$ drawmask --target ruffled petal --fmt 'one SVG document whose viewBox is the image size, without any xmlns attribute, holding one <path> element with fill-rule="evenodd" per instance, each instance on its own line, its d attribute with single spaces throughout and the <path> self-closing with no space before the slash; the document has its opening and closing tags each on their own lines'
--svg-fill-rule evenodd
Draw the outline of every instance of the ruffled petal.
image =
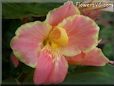
<svg viewBox="0 0 114 86">
<path fill-rule="evenodd" d="M 60 7 L 55 9 L 48 13 L 46 20 L 47 22 L 53 26 L 55 26 L 59 23 L 65 18 L 73 15 L 77 15 L 75 14 L 79 15 L 80 13 L 77 7 L 73 5 L 73 2 L 71 1 L 66 1 L 68 2 L 64 3 L 64 5 Z"/>
<path fill-rule="evenodd" d="M 67 59 L 69 64 L 76 64 L 80 65 L 93 66 L 104 66 L 105 64 L 111 62 L 108 60 L 109 59 L 105 57 L 101 50 L 102 49 L 96 48 L 94 49 L 89 52 L 83 53 L 83 52 L 80 54 L 73 57 L 66 57 L 66 59 Z"/>
<path fill-rule="evenodd" d="M 37 58 L 39 54 L 40 49 L 42 48 L 44 39 L 46 38 L 51 28 L 48 24 L 37 21 L 35 22 L 33 22 L 25 24 L 18 28 L 17 32 L 16 30 L 16 35 L 11 41 L 11 48 L 12 48 L 15 55 L 19 60 L 32 67 L 35 67 L 37 59 Z"/>
<path fill-rule="evenodd" d="M 35 70 L 34 77 L 34 83 L 37 84 L 55 84 L 59 83 L 63 81 L 67 73 L 68 65 L 66 59 L 63 57 L 59 57 L 58 55 L 56 56 L 53 55 L 52 52 L 51 53 L 49 49 L 43 49 L 45 50 L 41 51 L 40 56 L 38 58 L 38 62 Z"/>
<path fill-rule="evenodd" d="M 57 26 L 64 28 L 66 31 L 69 38 L 69 40 L 68 44 L 65 48 L 63 53 L 65 54 L 63 55 L 69 56 L 73 56 L 78 54 L 82 51 L 89 51 L 97 46 L 98 42 L 98 36 L 99 28 L 95 22 L 91 19 L 88 17 L 81 15 L 77 15 L 70 17 L 65 19 L 65 20 Z M 75 53 L 72 53 L 73 52 Z"/>
</svg>

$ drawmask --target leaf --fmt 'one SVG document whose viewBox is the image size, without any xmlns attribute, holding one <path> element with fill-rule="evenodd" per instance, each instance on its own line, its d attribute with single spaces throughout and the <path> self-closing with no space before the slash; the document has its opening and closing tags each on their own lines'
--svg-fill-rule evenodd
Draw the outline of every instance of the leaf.
<svg viewBox="0 0 114 86">
<path fill-rule="evenodd" d="M 104 45 L 103 50 L 104 54 L 111 60 L 113 60 L 113 52 L 112 47 L 113 47 L 112 43 L 108 43 Z"/>
<path fill-rule="evenodd" d="M 9 19 L 13 19 L 27 17 L 33 16 L 37 17 L 46 16 L 49 11 L 62 5 L 64 5 L 62 4 L 68 0 L 58 1 L 53 1 L 47 0 L 44 2 L 43 0 L 36 3 L 31 2 L 33 3 L 4 3 L 2 4 L 3 18 Z M 82 2 L 79 0 L 71 0 L 75 3 L 74 4 L 78 1 Z"/>
<path fill-rule="evenodd" d="M 18 80 L 11 77 L 9 78 L 8 78 L 2 81 L 2 85 L 12 85 L 16 84 L 19 85 L 21 83 L 19 82 L 18 81 Z"/>
<path fill-rule="evenodd" d="M 57 7 L 61 5 L 60 3 L 53 3 L 55 4 L 47 3 L 3 3 L 3 18 L 11 19 L 20 18 L 26 17 L 29 16 L 37 16 L 37 17 L 41 16 L 45 16 L 48 12 L 48 11 L 52 10 L 52 9 Z"/>
<path fill-rule="evenodd" d="M 72 69 L 72 70 L 76 70 L 72 72 L 71 71 L 70 69 L 70 72 L 68 74 L 67 78 L 65 80 L 62 84 L 78 84 L 76 85 L 81 84 L 114 84 L 114 66 L 110 65 L 107 65 L 103 67 L 93 67 L 85 66 L 87 67 L 83 66 L 78 66 L 74 69 Z"/>
<path fill-rule="evenodd" d="M 87 84 L 85 85 L 90 84 L 99 85 L 114 84 L 114 66 L 107 64 L 109 65 L 107 65 L 103 67 L 96 67 L 84 66 L 70 67 L 67 77 L 66 77 L 64 82 L 59 85 L 69 85 L 67 84 L 74 85 L 79 85 L 84 84 L 82 85 Z M 29 71 L 25 79 L 23 79 L 25 80 L 20 82 L 20 79 L 19 82 L 17 78 L 17 80 L 15 79 L 10 78 L 5 80 L 4 79 L 2 84 L 33 84 L 32 78 L 33 79 L 34 70 L 30 70 L 32 71 Z M 21 77 L 23 77 L 22 75 Z"/>
<path fill-rule="evenodd" d="M 113 28 L 111 27 L 107 27 L 109 28 L 103 28 L 100 32 L 100 36 L 103 40 L 104 39 L 110 40 L 112 36 L 113 32 Z"/>
<path fill-rule="evenodd" d="M 76 84 L 74 85 L 78 84 L 76 85 L 81 84 L 114 84 L 114 76 L 113 78 L 114 74 L 114 66 L 110 65 L 107 65 L 103 67 L 97 67 L 81 66 L 76 66 L 78 67 L 73 66 L 72 68 L 72 65 L 69 69 L 69 71 L 67 77 L 66 77 L 64 82 L 59 85 L 64 84 L 62 85 L 66 84 L 68 85 L 69 84 Z M 33 78 L 34 70 L 32 70 L 28 72 L 26 78 L 22 81 L 19 83 L 28 84 L 33 84 Z M 21 77 L 23 77 L 22 75 Z"/>
</svg>

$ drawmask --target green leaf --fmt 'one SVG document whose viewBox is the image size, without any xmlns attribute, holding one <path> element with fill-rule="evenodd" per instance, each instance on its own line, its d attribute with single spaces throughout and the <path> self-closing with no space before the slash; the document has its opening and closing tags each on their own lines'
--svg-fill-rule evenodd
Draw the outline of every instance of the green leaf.
<svg viewBox="0 0 114 86">
<path fill-rule="evenodd" d="M 43 16 L 47 16 L 45 15 L 49 12 L 48 11 L 52 10 L 52 9 L 60 6 L 62 4 L 60 3 L 3 3 L 3 18 L 12 19 L 21 18 L 26 17 L 33 16 L 37 17 L 36 16 L 38 17 Z"/>
<path fill-rule="evenodd" d="M 41 3 L 36 2 L 38 3 L 4 3 L 2 4 L 3 18 L 9 19 L 13 19 L 27 17 L 33 16 L 37 17 L 46 16 L 49 11 L 62 5 L 64 5 L 62 4 L 68 0 L 61 1 L 63 2 L 59 1 L 57 1 L 53 2 L 55 1 L 52 2 L 47 0 L 47 3 L 44 3 L 44 1 L 39 2 Z M 74 4 L 76 4 L 76 2 L 80 1 L 81 2 L 80 0 L 71 0 L 75 3 Z"/>
<path fill-rule="evenodd" d="M 113 59 L 113 52 L 112 47 L 113 47 L 112 43 L 108 43 L 104 45 L 103 50 L 104 54 L 111 60 Z"/>
<path fill-rule="evenodd" d="M 113 32 L 113 28 L 111 27 L 107 27 L 109 28 L 103 28 L 100 32 L 100 38 L 110 40 L 112 36 Z"/>
<path fill-rule="evenodd" d="M 8 79 L 2 81 L 2 85 L 15 85 L 13 84 L 17 85 L 15 84 L 19 85 L 20 83 L 18 80 L 11 77 L 10 78 L 6 78 Z"/>
<path fill-rule="evenodd" d="M 59 84 L 61 85 L 63 85 L 67 84 L 65 85 L 71 84 L 69 85 L 73 84 L 72 85 L 89 84 L 94 84 L 98 85 L 103 84 L 101 85 L 108 84 L 114 84 L 114 66 L 108 64 L 108 65 L 102 67 L 98 67 L 82 66 L 75 66 L 77 67 L 73 66 L 72 68 L 72 65 L 69 69 L 69 70 L 68 74 L 63 83 Z M 33 84 L 33 77 L 34 71 L 31 67 L 31 71 L 27 71 L 29 72 L 26 74 L 22 73 L 24 74 L 22 74 L 20 79 L 24 78 L 23 79 L 22 81 L 18 79 L 12 80 L 14 79 L 9 80 L 11 79 L 5 80 L 2 82 L 5 84 L 9 83 L 12 84 L 19 84 L 17 83 L 24 84 Z"/>
<path fill-rule="evenodd" d="M 114 84 L 114 66 L 110 65 L 105 65 L 107 66 L 99 67 L 91 67 L 85 66 L 87 67 L 83 66 L 76 66 L 78 67 L 71 69 L 74 70 L 76 71 L 71 71 L 70 69 L 70 73 L 69 71 L 67 78 L 65 80 L 62 84 Z"/>
<path fill-rule="evenodd" d="M 30 1 L 32 0 L 27 1 L 21 0 L 2 0 L 2 2 L 34 2 L 41 3 L 54 2 L 60 2 L 58 3 L 63 2 L 69 1 L 67 0 L 34 0 Z M 72 0 L 73 2 L 80 1 L 84 1 L 82 0 Z M 90 1 L 91 1 L 92 0 L 90 0 Z"/>
</svg>

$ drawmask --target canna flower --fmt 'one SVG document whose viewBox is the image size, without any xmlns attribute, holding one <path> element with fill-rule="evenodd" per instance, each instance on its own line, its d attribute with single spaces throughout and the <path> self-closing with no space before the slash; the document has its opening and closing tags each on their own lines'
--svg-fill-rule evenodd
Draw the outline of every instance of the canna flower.
<svg viewBox="0 0 114 86">
<path fill-rule="evenodd" d="M 98 26 L 93 20 L 86 16 L 81 15 L 79 10 L 78 9 L 73 3 L 72 1 L 67 1 L 64 5 L 49 12 L 45 21 L 43 22 L 38 21 L 27 23 L 21 26 L 17 29 L 15 37 L 11 40 L 11 47 L 15 56 L 17 57 L 17 59 L 29 66 L 36 69 L 35 70 L 33 80 L 35 84 L 54 84 L 61 83 L 65 78 L 67 74 L 68 70 L 68 63 L 71 64 L 78 65 L 76 64 L 91 66 L 103 66 L 107 63 L 109 63 L 109 60 L 105 57 L 100 49 L 95 46 L 97 46 L 99 42 L 98 38 L 99 32 L 99 28 Z"/>
</svg>

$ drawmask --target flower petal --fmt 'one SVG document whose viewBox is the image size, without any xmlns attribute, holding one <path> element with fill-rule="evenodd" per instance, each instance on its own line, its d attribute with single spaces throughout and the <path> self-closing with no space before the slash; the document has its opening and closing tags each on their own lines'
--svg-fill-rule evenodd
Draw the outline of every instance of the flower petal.
<svg viewBox="0 0 114 86">
<path fill-rule="evenodd" d="M 12 48 L 15 55 L 19 60 L 32 67 L 35 67 L 38 55 L 40 50 L 43 45 L 43 42 L 44 40 L 47 36 L 51 28 L 48 24 L 36 21 L 37 22 L 33 22 L 25 24 L 18 28 L 17 32 L 16 30 L 16 35 L 11 41 L 11 48 Z"/>
<path fill-rule="evenodd" d="M 53 61 L 51 52 L 47 50 L 42 50 L 44 51 L 41 51 L 39 58 L 38 56 L 37 64 L 34 75 L 34 78 L 33 79 L 35 84 L 46 84 L 46 82 L 48 78 L 49 77 L 53 67 Z"/>
<path fill-rule="evenodd" d="M 65 58 L 68 60 L 69 64 L 77 64 L 89 66 L 103 66 L 107 63 L 109 62 L 108 58 L 105 57 L 102 52 L 101 49 L 97 48 L 94 49 L 89 52 L 83 53 L 83 52 L 80 54 L 73 57 L 71 57 Z"/>
<path fill-rule="evenodd" d="M 65 50 L 64 55 L 69 56 L 73 56 L 80 53 L 82 51 L 89 51 L 95 47 L 96 47 L 96 46 L 98 43 L 98 36 L 99 28 L 95 22 L 91 19 L 88 17 L 81 15 L 77 15 L 70 17 L 66 19 L 61 23 L 57 26 L 64 28 L 66 31 L 69 38 L 69 41 L 67 47 L 63 50 Z M 77 52 L 72 54 L 71 55 L 70 51 Z M 68 52 L 70 53 L 66 53 L 66 51 Z"/>
<path fill-rule="evenodd" d="M 62 83 L 60 82 L 64 81 L 65 78 L 67 74 L 68 68 L 68 64 L 65 58 L 63 56 L 61 57 L 57 57 L 57 58 L 54 63 L 54 67 L 49 78 L 49 81 L 48 82 L 53 84 Z M 55 56 L 55 58 L 56 58 L 56 57 Z"/>
<path fill-rule="evenodd" d="M 11 56 L 11 60 L 15 67 L 18 67 L 19 63 L 19 62 L 15 55 L 12 54 Z"/>
<path fill-rule="evenodd" d="M 53 53 L 48 50 L 50 49 L 43 49 L 45 50 L 41 51 L 40 56 L 38 58 L 38 63 L 35 70 L 34 76 L 34 80 L 35 84 L 54 84 L 59 83 L 63 81 L 67 73 L 68 65 L 66 59 L 63 57 L 54 57 L 54 55 L 52 54 Z"/>
<path fill-rule="evenodd" d="M 48 13 L 46 20 L 47 22 L 53 26 L 55 26 L 59 23 L 65 18 L 76 14 L 79 15 L 80 13 L 77 7 L 73 5 L 73 2 L 71 1 L 67 1 L 64 5 L 60 7 L 55 9 Z M 59 15 L 59 16 L 58 17 L 58 15 Z"/>
</svg>

